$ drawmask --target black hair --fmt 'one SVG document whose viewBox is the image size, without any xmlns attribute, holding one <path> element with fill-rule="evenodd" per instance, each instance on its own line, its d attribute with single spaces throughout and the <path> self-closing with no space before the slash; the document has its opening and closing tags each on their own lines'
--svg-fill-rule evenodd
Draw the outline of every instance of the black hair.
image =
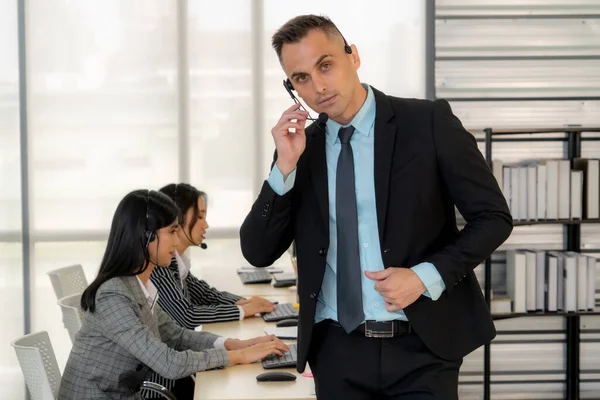
<svg viewBox="0 0 600 400">
<path fill-rule="evenodd" d="M 198 206 L 198 200 L 201 196 L 207 205 L 207 196 L 205 192 L 199 190 L 190 184 L 184 183 L 179 183 L 177 184 L 173 183 L 167 185 L 160 189 L 160 191 L 172 199 L 178 207 L 180 211 L 180 218 L 179 222 L 183 230 L 184 228 L 185 216 L 190 208 L 193 208 L 193 212 L 191 220 L 189 222 L 189 231 L 191 232 L 198 220 L 199 209 Z"/>
<path fill-rule="evenodd" d="M 179 218 L 179 211 L 175 203 L 166 195 L 154 190 L 135 190 L 124 197 L 118 205 L 113 218 L 106 248 L 97 277 L 84 291 L 81 298 L 81 306 L 83 310 L 95 311 L 95 297 L 100 286 L 105 282 L 115 277 L 136 275 L 145 271 L 149 262 L 148 244 L 153 240 L 158 240 L 157 231 L 171 224 Z"/>
</svg>

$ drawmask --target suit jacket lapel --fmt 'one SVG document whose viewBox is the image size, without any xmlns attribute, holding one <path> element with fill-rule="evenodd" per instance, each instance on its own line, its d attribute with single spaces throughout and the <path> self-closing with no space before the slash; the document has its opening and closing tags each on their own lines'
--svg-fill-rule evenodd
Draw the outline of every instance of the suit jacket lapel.
<svg viewBox="0 0 600 400">
<path fill-rule="evenodd" d="M 381 242 L 384 236 L 389 193 L 390 176 L 395 145 L 397 126 L 389 122 L 394 116 L 394 112 L 386 95 L 372 87 L 374 92 L 376 107 L 376 114 L 374 130 L 374 178 L 377 215 L 379 235 Z"/>
<path fill-rule="evenodd" d="M 158 322 L 157 317 L 153 314 L 142 290 L 139 282 L 136 276 L 130 277 L 123 277 L 123 279 L 126 283 L 130 289 L 133 296 L 138 304 L 140 308 L 140 320 L 143 324 L 147 325 L 154 334 L 158 337 L 160 337 L 158 326 Z"/>
</svg>

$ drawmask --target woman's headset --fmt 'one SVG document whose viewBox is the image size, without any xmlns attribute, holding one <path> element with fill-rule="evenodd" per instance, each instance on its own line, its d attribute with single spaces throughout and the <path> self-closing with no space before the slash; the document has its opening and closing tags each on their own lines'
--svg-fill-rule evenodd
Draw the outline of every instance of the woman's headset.
<svg viewBox="0 0 600 400">
<path fill-rule="evenodd" d="M 148 224 L 149 214 L 149 205 L 150 191 L 152 190 L 148 190 L 146 198 L 146 202 L 145 221 L 145 231 L 146 243 L 146 247 L 148 247 L 149 243 L 155 240 L 156 238 L 156 231 L 154 230 L 149 230 Z"/>
</svg>

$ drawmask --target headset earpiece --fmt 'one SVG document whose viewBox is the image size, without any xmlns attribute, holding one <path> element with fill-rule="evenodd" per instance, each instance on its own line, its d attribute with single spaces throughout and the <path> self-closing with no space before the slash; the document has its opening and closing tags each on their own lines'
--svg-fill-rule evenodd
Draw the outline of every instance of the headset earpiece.
<svg viewBox="0 0 600 400">
<path fill-rule="evenodd" d="M 290 80 L 289 79 L 285 79 L 287 80 L 284 80 L 284 86 L 288 92 L 295 90 Z"/>
<path fill-rule="evenodd" d="M 149 212 L 150 190 L 148 190 L 146 198 L 146 203 L 145 224 L 145 231 L 146 243 L 146 247 L 148 247 L 149 243 L 150 243 L 156 239 L 156 232 L 153 230 L 149 230 L 148 225 Z"/>
<path fill-rule="evenodd" d="M 154 231 L 146 231 L 145 234 L 146 234 L 147 242 L 148 244 L 152 242 L 156 239 L 156 232 Z"/>
</svg>

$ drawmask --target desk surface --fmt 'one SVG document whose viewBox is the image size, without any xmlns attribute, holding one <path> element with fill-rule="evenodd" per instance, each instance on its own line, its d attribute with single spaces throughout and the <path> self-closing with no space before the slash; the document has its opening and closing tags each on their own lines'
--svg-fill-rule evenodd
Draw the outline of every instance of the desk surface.
<svg viewBox="0 0 600 400">
<path fill-rule="evenodd" d="M 296 381 L 288 382 L 256 382 L 256 376 L 266 371 L 259 363 L 249 365 L 236 365 L 220 370 L 216 370 L 196 373 L 196 388 L 194 396 L 194 400 L 252 400 L 256 399 L 265 400 L 276 399 L 295 400 L 315 399 L 314 390 L 314 382 L 312 378 L 307 378 L 298 373 L 295 369 L 287 368 L 278 370 L 290 372 L 297 376 Z"/>
<path fill-rule="evenodd" d="M 198 275 L 211 286 L 221 291 L 227 291 L 234 294 L 246 297 L 258 296 L 262 297 L 296 295 L 296 287 L 280 288 L 273 287 L 273 283 L 267 284 L 243 284 L 238 275 L 235 268 L 228 268 L 212 268 L 204 270 Z M 293 270 L 283 270 L 289 274 Z"/>
<path fill-rule="evenodd" d="M 204 324 L 202 329 L 215 334 L 229 338 L 247 339 L 256 336 L 265 335 L 264 328 L 276 326 L 274 322 L 266 322 L 260 317 L 255 317 L 253 318 L 249 318 L 242 321 L 221 322 L 219 323 Z M 277 298 L 280 303 L 290 303 L 294 301 L 295 297 L 293 296 L 282 296 Z M 274 299 L 276 297 L 270 297 Z"/>
<path fill-rule="evenodd" d="M 298 377 L 294 382 L 256 382 L 256 376 L 266 371 L 259 362 L 251 365 L 237 365 L 217 370 L 196 373 L 196 388 L 193 400 L 249 400 L 259 399 L 269 400 L 273 399 L 294 400 L 315 399 L 314 392 L 314 379 L 302 376 L 294 368 L 276 369 L 280 371 L 284 371 L 292 373 Z M 264 329 L 276 323 L 267 323 L 259 317 L 240 321 L 210 324 L 204 325 L 203 329 L 210 332 L 227 337 L 245 339 L 265 334 Z M 295 297 L 281 297 L 281 302 L 292 302 Z"/>
</svg>

